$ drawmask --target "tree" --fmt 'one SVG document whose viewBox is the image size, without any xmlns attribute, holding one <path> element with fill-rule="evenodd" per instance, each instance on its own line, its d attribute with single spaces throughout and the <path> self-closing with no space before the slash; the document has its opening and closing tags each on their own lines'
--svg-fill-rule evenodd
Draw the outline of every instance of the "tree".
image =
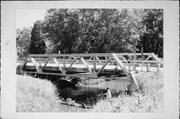
<svg viewBox="0 0 180 119">
<path fill-rule="evenodd" d="M 163 57 L 163 13 L 162 9 L 154 9 L 152 10 L 144 10 L 144 14 L 145 14 L 143 18 L 142 23 L 144 26 L 142 34 L 140 36 L 140 40 L 137 45 L 139 51 L 144 52 L 152 52 L 159 56 L 159 57 Z"/>
<path fill-rule="evenodd" d="M 153 10 L 125 9 L 51 9 L 47 11 L 47 13 L 43 25 L 43 32 L 48 40 L 50 44 L 48 48 L 49 53 L 58 53 L 59 49 L 63 53 L 95 53 L 122 52 L 142 52 L 140 51 L 149 52 L 153 52 L 159 54 L 161 57 L 163 41 L 162 43 L 162 11 Z M 150 25 L 157 21 L 156 25 Z"/>
<path fill-rule="evenodd" d="M 76 11 L 72 9 L 51 9 L 47 11 L 47 15 L 45 18 L 43 29 L 43 33 L 46 34 L 46 38 L 49 40 L 51 45 L 50 46 L 54 48 L 49 48 L 47 49 L 52 49 L 52 53 L 57 53 L 59 50 L 64 53 L 70 53 L 77 52 L 76 49 L 76 45 L 79 35 L 80 30 L 79 27 L 79 20 L 78 16 L 77 11 Z"/>
<path fill-rule="evenodd" d="M 29 53 L 29 50 L 31 38 L 31 32 L 32 28 L 30 27 L 26 28 L 24 28 L 21 30 L 22 29 L 17 29 L 16 32 L 16 46 L 18 58 L 22 58 L 26 57 Z"/>
<path fill-rule="evenodd" d="M 41 29 L 41 23 L 42 22 L 38 21 L 34 24 L 34 26 L 31 33 L 31 38 L 30 49 L 30 53 L 33 54 L 44 54 L 46 51 L 46 46 L 43 36 Z"/>
<path fill-rule="evenodd" d="M 79 44 L 80 46 L 78 51 L 89 52 L 100 52 L 98 53 L 105 52 L 125 52 L 129 51 L 132 52 L 132 48 L 127 46 L 129 46 L 135 44 L 134 40 L 138 40 L 136 39 L 138 38 L 135 39 L 134 34 L 136 34 L 137 25 L 138 19 L 137 19 L 133 16 L 132 15 L 129 10 L 125 9 L 121 10 L 121 11 L 117 9 L 80 9 L 80 18 L 81 32 L 80 39 L 81 39 Z"/>
</svg>

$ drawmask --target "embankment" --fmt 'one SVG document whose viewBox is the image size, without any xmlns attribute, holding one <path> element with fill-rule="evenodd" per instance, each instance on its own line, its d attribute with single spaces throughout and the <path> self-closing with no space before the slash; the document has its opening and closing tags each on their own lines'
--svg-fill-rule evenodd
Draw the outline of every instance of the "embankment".
<svg viewBox="0 0 180 119">
<path fill-rule="evenodd" d="M 28 76 L 22 76 L 18 75 L 16 76 L 17 82 L 16 87 L 16 102 L 17 100 L 16 111 L 19 112 L 68 112 L 71 110 L 68 106 L 60 104 L 60 103 L 58 100 L 58 96 L 56 93 L 56 89 L 54 85 L 49 81 L 48 80 L 44 80 Z"/>
</svg>

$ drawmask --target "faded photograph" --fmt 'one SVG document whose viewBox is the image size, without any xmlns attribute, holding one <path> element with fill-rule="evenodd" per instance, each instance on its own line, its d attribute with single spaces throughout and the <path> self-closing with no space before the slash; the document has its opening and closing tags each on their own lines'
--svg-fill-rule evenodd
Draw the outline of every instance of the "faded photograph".
<svg viewBox="0 0 180 119">
<path fill-rule="evenodd" d="M 163 9 L 103 9 L 79 9 L 76 8 L 72 9 L 16 9 L 16 48 L 17 52 L 16 67 L 16 112 L 94 112 L 135 113 L 139 112 L 144 113 L 153 113 L 164 112 L 164 89 L 163 66 Z"/>
</svg>

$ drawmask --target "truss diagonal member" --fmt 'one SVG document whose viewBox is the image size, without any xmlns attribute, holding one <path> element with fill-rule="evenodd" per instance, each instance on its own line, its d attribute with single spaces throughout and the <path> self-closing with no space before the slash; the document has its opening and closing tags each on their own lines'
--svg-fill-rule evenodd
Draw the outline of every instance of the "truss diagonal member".
<svg viewBox="0 0 180 119">
<path fill-rule="evenodd" d="M 100 63 L 101 63 L 100 59 L 96 56 L 96 60 Z"/>
<path fill-rule="evenodd" d="M 72 66 L 76 61 L 75 58 L 72 63 L 70 65 L 66 71 L 66 73 L 70 70 Z"/>
<path fill-rule="evenodd" d="M 151 55 L 159 64 L 161 62 L 159 58 L 153 53 L 151 53 Z"/>
<path fill-rule="evenodd" d="M 59 63 L 56 58 L 53 58 L 53 60 L 58 67 L 61 72 L 62 72 L 62 68 L 59 64 Z"/>
<path fill-rule="evenodd" d="M 22 66 L 22 70 L 24 70 L 26 66 L 27 62 L 28 64 L 29 58 L 29 57 L 23 62 Z"/>
<path fill-rule="evenodd" d="M 127 59 L 123 56 L 122 55 L 122 59 L 127 63 L 128 63 Z"/>
<path fill-rule="evenodd" d="M 149 56 L 148 54 L 148 57 L 144 60 L 147 61 L 153 56 Z"/>
<path fill-rule="evenodd" d="M 68 62 L 73 60 L 74 62 L 74 59 L 77 63 L 78 61 L 76 57 L 72 55 L 73 56 L 68 56 L 68 59 L 66 61 L 67 64 Z"/>
<path fill-rule="evenodd" d="M 104 70 L 105 66 L 109 63 L 111 59 L 108 59 L 106 62 L 101 68 L 98 72 L 97 75 L 98 75 Z"/>
<path fill-rule="evenodd" d="M 38 73 L 40 71 L 39 68 L 38 62 L 37 64 L 36 61 L 34 58 L 30 58 L 30 59 L 35 66 Z"/>
<path fill-rule="evenodd" d="M 45 63 L 42 69 L 42 72 L 46 67 L 46 66 L 51 59 L 50 57 Z"/>
<path fill-rule="evenodd" d="M 124 65 L 119 59 L 116 54 L 113 53 L 112 56 L 118 64 L 122 70 L 127 74 L 125 75 L 129 75 L 128 69 L 124 66 Z"/>
<path fill-rule="evenodd" d="M 89 71 L 90 72 L 92 72 L 90 67 L 88 65 L 84 59 L 84 58 L 81 57 L 81 60 L 86 67 Z"/>
<path fill-rule="evenodd" d="M 76 62 L 78 62 L 77 58 L 73 56 L 73 60 L 74 58 Z"/>
<path fill-rule="evenodd" d="M 69 61 L 72 57 L 73 56 L 69 56 L 67 60 L 66 61 L 67 64 Z"/>
<path fill-rule="evenodd" d="M 92 61 L 93 59 L 92 55 L 87 61 Z"/>
</svg>

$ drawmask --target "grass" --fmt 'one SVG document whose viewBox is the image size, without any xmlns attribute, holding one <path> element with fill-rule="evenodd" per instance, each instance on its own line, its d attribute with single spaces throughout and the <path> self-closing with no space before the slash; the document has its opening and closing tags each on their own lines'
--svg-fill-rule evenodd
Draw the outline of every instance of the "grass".
<svg viewBox="0 0 180 119">
<path fill-rule="evenodd" d="M 141 72 L 137 74 L 137 78 L 141 89 L 133 94 L 132 96 L 122 95 L 118 96 L 117 98 L 113 98 L 111 103 L 105 100 L 103 100 L 99 101 L 92 111 L 93 112 L 163 112 L 163 99 L 164 95 L 163 90 L 163 74 L 161 73 L 150 72 L 144 73 L 146 72 Z"/>
<path fill-rule="evenodd" d="M 61 102 L 58 96 L 56 88 L 50 81 L 32 77 L 30 76 L 25 76 L 17 75 L 16 80 L 17 78 L 16 91 L 16 111 L 19 112 L 85 112 L 88 110 L 70 106 L 69 106 L 61 104 Z"/>
<path fill-rule="evenodd" d="M 46 80 L 42 80 L 27 76 L 21 76 L 17 75 L 17 80 L 16 99 L 17 103 L 16 108 L 18 112 L 55 112 L 59 110 L 59 103 L 57 102 L 57 98 L 58 98 L 55 93 L 55 88 L 51 82 Z"/>
</svg>

